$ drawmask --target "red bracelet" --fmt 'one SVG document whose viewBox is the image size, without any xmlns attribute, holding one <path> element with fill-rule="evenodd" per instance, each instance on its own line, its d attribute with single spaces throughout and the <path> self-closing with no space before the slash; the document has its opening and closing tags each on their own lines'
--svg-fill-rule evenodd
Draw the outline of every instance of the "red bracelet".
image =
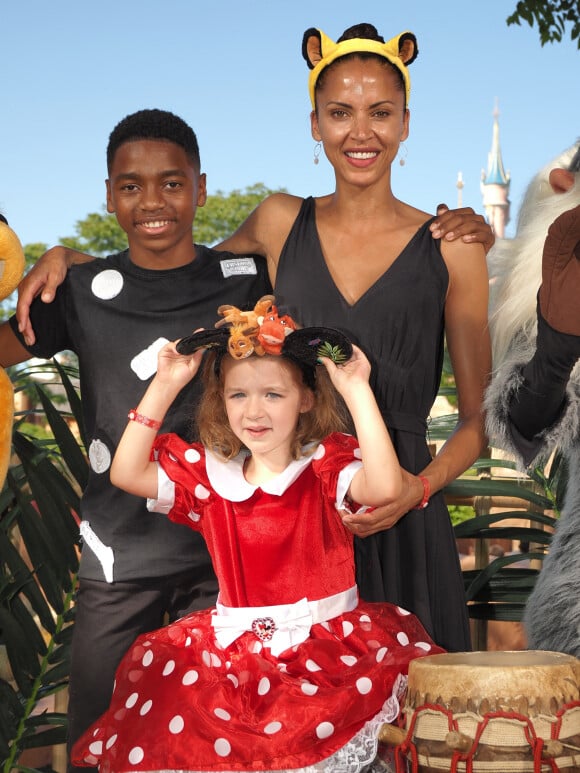
<svg viewBox="0 0 580 773">
<path fill-rule="evenodd" d="M 414 509 L 425 509 L 429 503 L 430 493 L 430 484 L 428 479 L 422 475 L 418 475 L 418 477 L 421 482 L 423 486 L 423 497 L 421 501 Z"/>
<path fill-rule="evenodd" d="M 155 430 L 159 430 L 161 426 L 161 422 L 150 418 L 145 416 L 141 414 L 135 409 L 131 409 L 128 414 L 129 420 L 134 421 Z"/>
</svg>

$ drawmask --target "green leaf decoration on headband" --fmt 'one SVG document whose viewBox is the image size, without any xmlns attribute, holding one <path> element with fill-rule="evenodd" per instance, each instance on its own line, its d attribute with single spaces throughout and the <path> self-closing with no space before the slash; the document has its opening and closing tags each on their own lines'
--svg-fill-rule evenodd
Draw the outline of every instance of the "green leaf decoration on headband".
<svg viewBox="0 0 580 773">
<path fill-rule="evenodd" d="M 348 358 L 339 345 L 333 345 L 329 342 L 325 340 L 318 348 L 317 353 L 318 357 L 325 357 L 331 360 L 336 364 L 343 364 Z"/>
</svg>

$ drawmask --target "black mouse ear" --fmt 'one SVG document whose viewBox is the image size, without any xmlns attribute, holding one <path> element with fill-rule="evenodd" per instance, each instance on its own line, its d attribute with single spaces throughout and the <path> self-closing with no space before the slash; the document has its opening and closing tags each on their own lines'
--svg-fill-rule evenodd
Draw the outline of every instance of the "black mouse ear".
<svg viewBox="0 0 580 773">
<path fill-rule="evenodd" d="M 302 54 L 307 63 L 309 69 L 313 69 L 322 58 L 321 43 L 321 35 L 319 30 L 315 28 L 310 28 L 303 34 L 302 49 Z"/>
<path fill-rule="evenodd" d="M 353 351 L 351 342 L 342 332 L 333 328 L 317 327 L 309 327 L 296 330 L 286 337 L 282 350 L 284 355 L 303 363 L 315 367 L 320 357 L 327 357 L 337 364 L 343 363 L 350 359 Z"/>
<path fill-rule="evenodd" d="M 226 352 L 230 333 L 229 329 L 219 328 L 221 329 L 210 329 L 197 331 L 179 340 L 176 344 L 176 348 L 179 353 L 184 355 L 191 354 L 202 348 L 206 349 L 215 348 L 221 349 Z"/>
</svg>

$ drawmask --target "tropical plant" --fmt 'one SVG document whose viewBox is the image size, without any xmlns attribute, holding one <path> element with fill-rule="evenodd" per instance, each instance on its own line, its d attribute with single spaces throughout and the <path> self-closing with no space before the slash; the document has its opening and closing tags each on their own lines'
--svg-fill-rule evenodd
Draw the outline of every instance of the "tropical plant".
<svg viewBox="0 0 580 773">
<path fill-rule="evenodd" d="M 518 473 L 514 462 L 508 459 L 486 456 L 478 459 L 470 470 L 445 488 L 445 494 L 453 521 L 456 538 L 471 538 L 483 543 L 495 539 L 506 539 L 519 542 L 525 548 L 516 553 L 499 557 L 487 564 L 488 549 L 479 551 L 486 557 L 485 566 L 463 572 L 466 595 L 470 617 L 477 620 L 521 621 L 527 600 L 534 586 L 542 561 L 546 554 L 562 503 L 567 483 L 567 467 L 564 455 L 557 453 L 545 467 L 540 465 L 523 473 Z M 430 439 L 435 442 L 446 440 L 455 427 L 457 418 L 455 412 L 433 419 L 429 426 Z M 455 403 L 456 392 L 449 359 L 446 353 L 439 395 L 447 397 L 452 407 Z M 496 474 L 502 468 L 509 472 L 509 476 Z M 456 510 L 458 503 L 462 512 L 459 518 Z M 530 564 L 522 568 L 521 563 Z"/>
<path fill-rule="evenodd" d="M 0 496 L 0 644 L 5 650 L 10 672 L 0 677 L 0 763 L 3 773 L 17 769 L 31 770 L 20 765 L 19 760 L 23 750 L 63 743 L 66 735 L 66 715 L 57 711 L 34 712 L 42 698 L 61 692 L 68 682 L 70 645 L 74 608 L 73 603 L 78 567 L 78 528 L 79 494 L 86 482 L 88 468 L 83 448 L 80 402 L 68 371 L 55 362 L 54 367 L 67 396 L 70 414 L 56 408 L 46 386 L 36 385 L 37 396 L 53 435 L 49 440 L 35 437 L 27 432 L 24 417 L 17 418 L 13 435 L 14 460 Z M 81 441 L 77 440 L 66 420 L 73 416 L 81 432 Z M 24 374 L 13 375 L 17 392 L 22 386 Z"/>
</svg>

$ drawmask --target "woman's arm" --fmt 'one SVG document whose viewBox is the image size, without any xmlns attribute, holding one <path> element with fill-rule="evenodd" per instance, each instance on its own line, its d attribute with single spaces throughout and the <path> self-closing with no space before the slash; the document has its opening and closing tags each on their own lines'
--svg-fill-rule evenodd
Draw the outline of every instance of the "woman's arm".
<svg viewBox="0 0 580 773">
<path fill-rule="evenodd" d="M 219 250 L 229 251 L 238 254 L 257 254 L 266 258 L 271 282 L 274 286 L 279 258 L 286 240 L 299 211 L 303 199 L 289 194 L 277 193 L 269 196 L 261 202 L 236 231 L 227 239 L 215 247 Z"/>
<path fill-rule="evenodd" d="M 329 358 L 321 358 L 337 391 L 341 394 L 352 417 L 361 454 L 362 468 L 353 477 L 349 490 L 349 497 L 357 503 L 374 507 L 383 505 L 397 500 L 401 493 L 402 485 L 402 477 L 398 459 L 388 432 L 369 383 L 370 365 L 366 357 L 359 348 L 353 346 L 353 354 L 350 360 L 343 365 L 336 366 Z"/>
<path fill-rule="evenodd" d="M 18 329 L 22 334 L 27 345 L 32 346 L 35 342 L 35 335 L 29 317 L 30 304 L 39 293 L 43 302 L 49 303 L 54 300 L 57 287 L 64 281 L 69 267 L 74 264 L 88 262 L 94 260 L 92 256 L 61 246 L 55 246 L 44 253 L 21 281 L 18 287 L 18 299 L 16 311 L 16 318 L 18 322 Z"/>
<path fill-rule="evenodd" d="M 151 460 L 151 452 L 157 432 L 170 406 L 180 391 L 196 374 L 203 355 L 203 349 L 189 356 L 180 355 L 175 348 L 175 343 L 168 343 L 160 351 L 158 357 L 158 370 L 136 410 L 136 420 L 129 421 L 117 448 L 110 471 L 110 478 L 113 485 L 137 496 L 155 499 L 158 493 L 157 463 Z"/>
<path fill-rule="evenodd" d="M 450 282 L 445 313 L 447 346 L 451 357 L 458 395 L 458 421 L 455 430 L 437 455 L 420 473 L 427 481 L 431 494 L 441 489 L 465 471 L 478 457 L 485 446 L 483 396 L 491 372 L 491 350 L 487 325 L 488 279 L 484 252 L 481 245 L 456 242 L 442 244 L 442 250 L 450 275 Z M 403 470 L 403 492 L 397 502 L 368 514 L 344 515 L 343 521 L 357 535 L 363 537 L 391 527 L 410 510 L 417 507 L 422 500 L 425 492 L 423 483 L 419 477 Z"/>
<path fill-rule="evenodd" d="M 442 251 L 449 270 L 450 283 L 445 310 L 445 322 L 447 346 L 451 359 L 458 397 L 458 420 L 456 428 L 435 458 L 422 473 L 429 479 L 433 491 L 441 489 L 465 471 L 478 457 L 486 446 L 483 407 L 483 397 L 491 375 L 491 349 L 488 325 L 488 305 L 489 283 L 484 252 L 480 245 L 469 245 L 455 242 L 442 244 Z"/>
</svg>

